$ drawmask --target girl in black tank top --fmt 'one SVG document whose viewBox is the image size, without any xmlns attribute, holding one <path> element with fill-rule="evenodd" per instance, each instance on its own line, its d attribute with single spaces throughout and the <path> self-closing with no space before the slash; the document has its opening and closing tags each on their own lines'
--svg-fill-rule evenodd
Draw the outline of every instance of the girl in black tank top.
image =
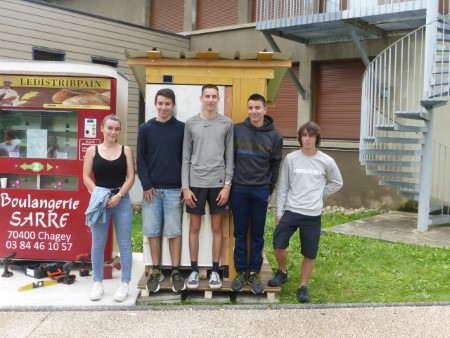
<svg viewBox="0 0 450 338">
<path fill-rule="evenodd" d="M 91 255 L 94 284 L 90 294 L 91 301 L 101 300 L 104 292 L 102 283 L 103 277 L 104 254 L 106 243 L 112 239 L 108 236 L 111 219 L 114 221 L 115 233 L 120 252 L 121 272 L 121 284 L 114 296 L 114 300 L 120 302 L 125 300 L 129 291 L 129 284 L 131 277 L 132 258 L 131 241 L 132 213 L 131 201 L 128 193 L 134 183 L 135 174 L 133 154 L 131 148 L 117 143 L 121 128 L 120 120 L 114 115 L 107 115 L 101 123 L 101 131 L 103 135 L 103 142 L 97 146 L 92 146 L 87 149 L 84 160 L 83 171 L 83 180 L 88 191 L 92 193 L 89 208 L 89 223 L 91 227 L 92 243 Z"/>
<path fill-rule="evenodd" d="M 104 159 L 98 152 L 98 146 L 95 146 L 95 154 L 93 160 L 93 172 L 95 176 L 96 180 L 96 185 L 102 187 L 111 189 L 116 188 L 122 186 L 126 179 L 127 173 L 127 165 L 126 156 L 124 151 L 125 147 L 122 145 L 122 150 L 120 155 L 117 159 L 111 160 Z"/>
</svg>

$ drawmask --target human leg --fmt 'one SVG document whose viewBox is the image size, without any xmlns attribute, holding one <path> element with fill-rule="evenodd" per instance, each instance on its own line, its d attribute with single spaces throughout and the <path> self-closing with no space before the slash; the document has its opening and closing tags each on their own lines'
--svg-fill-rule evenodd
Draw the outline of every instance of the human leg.
<svg viewBox="0 0 450 338">
<path fill-rule="evenodd" d="M 108 234 L 110 220 L 111 214 L 111 209 L 105 209 L 106 217 L 106 223 L 97 223 L 92 226 L 91 229 L 92 240 L 91 257 L 93 273 L 93 278 L 94 282 L 102 282 L 103 278 L 104 252 Z"/>
<path fill-rule="evenodd" d="M 250 214 L 250 209 L 249 200 L 246 193 L 249 190 L 236 188 L 232 188 L 231 192 L 230 201 L 232 212 L 234 227 L 234 249 L 233 253 L 235 268 L 239 278 L 243 277 L 238 275 L 247 271 L 247 259 L 248 255 L 247 244 L 247 238 Z"/>
<path fill-rule="evenodd" d="M 106 244 L 111 214 L 111 209 L 106 210 L 106 223 L 98 223 L 94 224 L 91 228 L 92 242 L 91 253 L 91 257 L 93 273 L 93 277 L 94 283 L 92 289 L 90 293 L 90 298 L 93 302 L 101 299 L 104 293 L 102 282 L 103 278 L 104 250 Z"/>
<path fill-rule="evenodd" d="M 132 223 L 132 208 L 129 194 L 126 194 L 121 200 L 119 204 L 112 210 L 117 242 L 119 249 L 121 260 L 121 271 L 122 275 L 121 277 L 122 281 L 127 283 L 131 280 L 132 258 L 131 233 Z"/>
<path fill-rule="evenodd" d="M 222 226 L 223 214 L 212 214 L 211 217 L 211 226 L 213 237 L 212 250 L 213 262 L 219 262 L 220 260 L 222 245 Z"/>
<path fill-rule="evenodd" d="M 198 259 L 199 241 L 199 235 L 201 224 L 201 215 L 190 214 L 189 241 L 190 257 L 191 261 L 197 261 Z"/>
<path fill-rule="evenodd" d="M 279 286 L 283 283 L 287 282 L 288 278 L 287 265 L 286 267 L 287 257 L 287 253 L 286 248 L 288 247 L 290 238 L 297 229 L 297 214 L 289 211 L 286 211 L 281 218 L 275 229 L 273 237 L 273 241 L 274 255 L 276 259 L 278 268 L 276 273 L 273 278 L 269 280 L 268 285 L 274 287 Z"/>
<path fill-rule="evenodd" d="M 264 239 L 265 231 L 265 225 L 268 205 L 269 189 L 265 188 L 251 190 L 250 211 L 250 247 L 249 268 L 250 274 L 254 273 L 258 273 L 261 269 L 263 262 Z"/>
</svg>

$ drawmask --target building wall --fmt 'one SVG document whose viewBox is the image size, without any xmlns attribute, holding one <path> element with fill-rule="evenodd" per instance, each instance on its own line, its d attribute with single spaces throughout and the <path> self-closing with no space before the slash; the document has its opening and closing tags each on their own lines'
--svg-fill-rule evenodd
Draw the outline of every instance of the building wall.
<svg viewBox="0 0 450 338">
<path fill-rule="evenodd" d="M 32 47 L 41 47 L 65 52 L 65 61 L 72 62 L 91 63 L 91 56 L 103 57 L 117 60 L 119 70 L 130 78 L 127 121 L 127 142 L 134 150 L 136 145 L 137 137 L 139 101 L 139 89 L 130 68 L 128 67 L 124 49 L 146 50 L 155 47 L 162 50 L 175 51 L 182 49 L 189 49 L 189 39 L 178 35 L 151 30 L 144 27 L 119 22 L 96 16 L 86 15 L 52 6 L 46 5 L 42 2 L 18 0 L 1 0 L 0 5 L 0 16 L 3 27 L 2 47 L 0 51 L 0 59 L 15 60 L 32 60 Z"/>
<path fill-rule="evenodd" d="M 54 4 L 73 9 L 109 18 L 118 20 L 129 23 L 148 27 L 149 21 L 149 8 L 148 10 L 149 0 L 92 0 L 42 0 L 50 4 Z"/>
</svg>

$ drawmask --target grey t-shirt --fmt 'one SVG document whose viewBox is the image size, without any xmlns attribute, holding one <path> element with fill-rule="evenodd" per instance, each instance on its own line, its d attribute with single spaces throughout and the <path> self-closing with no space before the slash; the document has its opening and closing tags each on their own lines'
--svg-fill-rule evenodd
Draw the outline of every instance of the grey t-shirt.
<svg viewBox="0 0 450 338">
<path fill-rule="evenodd" d="M 208 188 L 216 188 L 223 187 L 226 182 L 231 182 L 233 174 L 234 165 L 233 158 L 233 124 L 231 119 L 218 113 L 214 119 L 207 120 L 201 119 L 198 114 L 188 119 L 185 123 L 185 129 L 183 145 L 182 180 L 182 189 L 188 189 L 189 187 Z"/>
</svg>

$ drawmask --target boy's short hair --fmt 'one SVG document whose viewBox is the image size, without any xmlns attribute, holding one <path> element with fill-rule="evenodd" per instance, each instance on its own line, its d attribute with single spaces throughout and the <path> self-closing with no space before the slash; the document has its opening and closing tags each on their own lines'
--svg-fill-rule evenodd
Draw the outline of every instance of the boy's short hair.
<svg viewBox="0 0 450 338">
<path fill-rule="evenodd" d="M 173 90 L 168 88 L 164 88 L 159 90 L 158 91 L 155 96 L 155 103 L 156 105 L 158 95 L 159 96 L 163 96 L 172 100 L 172 103 L 175 104 L 175 94 Z"/>
<path fill-rule="evenodd" d="M 218 93 L 219 91 L 219 90 L 217 86 L 213 84 L 206 84 L 202 86 L 202 96 L 203 94 L 205 89 L 215 89 Z"/>
<path fill-rule="evenodd" d="M 320 144 L 321 138 L 321 131 L 319 125 L 314 122 L 307 122 L 300 127 L 298 131 L 298 140 L 300 144 L 301 148 L 302 146 L 301 137 L 302 133 L 307 132 L 308 134 L 312 134 L 316 136 L 316 140 L 315 144 L 317 148 Z"/>
<path fill-rule="evenodd" d="M 258 101 L 262 102 L 264 107 L 266 107 L 267 103 L 265 97 L 257 93 L 253 93 L 255 94 L 250 95 L 247 101 L 247 102 L 251 100 L 254 101 Z"/>
</svg>

